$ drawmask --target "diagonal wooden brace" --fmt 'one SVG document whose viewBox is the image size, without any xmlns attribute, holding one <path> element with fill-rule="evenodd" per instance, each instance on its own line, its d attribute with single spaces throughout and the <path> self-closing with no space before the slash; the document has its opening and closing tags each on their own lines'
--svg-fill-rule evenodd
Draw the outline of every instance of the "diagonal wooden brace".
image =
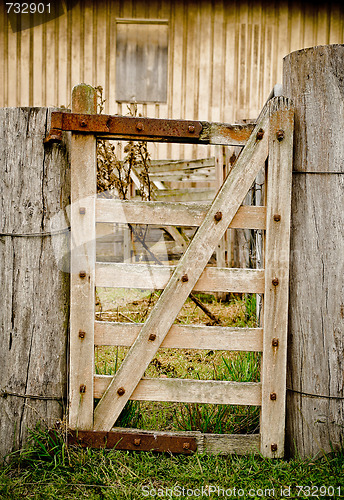
<svg viewBox="0 0 344 500">
<path fill-rule="evenodd" d="M 270 112 L 271 105 L 270 101 L 265 107 L 257 124 L 235 165 L 214 200 L 203 222 L 175 270 L 159 300 L 151 312 L 120 368 L 112 380 L 94 412 L 94 430 L 109 432 L 142 377 L 172 325 L 176 317 L 208 262 L 216 246 L 234 217 L 260 169 L 261 169 L 268 155 L 268 143 Z"/>
</svg>

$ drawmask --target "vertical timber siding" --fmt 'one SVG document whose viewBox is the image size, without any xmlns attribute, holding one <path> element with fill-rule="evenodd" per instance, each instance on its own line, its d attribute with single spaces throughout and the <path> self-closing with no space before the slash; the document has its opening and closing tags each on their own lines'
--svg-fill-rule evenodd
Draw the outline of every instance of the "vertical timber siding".
<svg viewBox="0 0 344 500">
<path fill-rule="evenodd" d="M 116 18 L 167 19 L 169 23 L 169 52 L 168 95 L 166 104 L 143 104 L 138 110 L 146 116 L 165 118 L 183 118 L 232 122 L 238 120 L 256 118 L 273 85 L 282 81 L 282 58 L 290 52 L 301 48 L 332 43 L 344 43 L 344 7 L 333 0 L 317 6 L 309 2 L 286 1 L 272 2 L 257 1 L 197 0 L 97 0 L 78 1 L 74 7 L 63 15 L 40 26 L 13 33 L 3 3 L 0 7 L 0 56 L 4 63 L 0 65 L 0 106 L 70 106 L 71 87 L 81 82 L 103 86 L 106 99 L 105 112 L 127 114 L 126 103 L 115 103 L 116 73 Z M 188 145 L 160 145 L 160 157 L 199 157 L 211 156 L 207 147 L 199 148 Z"/>
</svg>

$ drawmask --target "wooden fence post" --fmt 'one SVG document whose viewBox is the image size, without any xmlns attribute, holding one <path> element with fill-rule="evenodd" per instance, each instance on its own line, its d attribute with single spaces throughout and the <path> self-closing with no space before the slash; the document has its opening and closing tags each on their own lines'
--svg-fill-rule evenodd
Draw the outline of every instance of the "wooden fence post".
<svg viewBox="0 0 344 500">
<path fill-rule="evenodd" d="M 344 116 L 343 107 L 344 85 L 344 45 L 330 45 L 310 48 L 291 53 L 284 60 L 284 94 L 292 98 L 295 108 L 295 123 L 291 239 L 290 296 L 287 396 L 287 441 L 290 455 L 311 456 L 343 447 L 344 438 L 344 399 L 343 384 L 344 362 L 343 352 L 344 342 L 343 330 L 344 316 L 343 290 L 344 220 Z"/>
<path fill-rule="evenodd" d="M 95 201 L 97 192 L 96 179 L 96 137 L 92 134 L 72 133 L 71 173 L 71 282 L 70 351 L 69 419 L 69 428 L 74 429 L 92 430 L 93 424 L 93 408 L 94 404 L 93 387 L 94 365 L 94 346 L 95 266 L 96 257 L 95 228 Z M 79 84 L 73 88 L 72 97 L 72 112 L 78 113 L 96 114 L 97 94 L 94 88 L 85 84 Z"/>
<path fill-rule="evenodd" d="M 50 233 L 50 220 L 69 204 L 70 182 L 68 157 L 69 145 L 67 134 L 63 134 L 61 144 L 42 144 L 50 124 L 50 108 L 2 108 L 0 112 L 0 140 L 1 144 L 0 167 L 1 188 L 0 193 L 0 282 L 2 298 L 0 305 L 0 459 L 13 450 L 23 447 L 28 438 L 28 429 L 34 429 L 38 421 L 51 425 L 63 416 L 67 390 L 67 373 L 66 360 L 69 314 L 69 274 L 56 264 L 54 248 L 63 245 L 68 248 L 68 232 Z"/>
</svg>

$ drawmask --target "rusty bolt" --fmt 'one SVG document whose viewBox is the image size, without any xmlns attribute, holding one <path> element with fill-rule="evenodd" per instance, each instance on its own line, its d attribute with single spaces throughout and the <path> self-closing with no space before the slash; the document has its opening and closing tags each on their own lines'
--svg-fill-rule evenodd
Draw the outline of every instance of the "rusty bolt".
<svg viewBox="0 0 344 500">
<path fill-rule="evenodd" d="M 135 446 L 139 446 L 141 443 L 141 439 L 139 438 L 135 438 L 134 440 L 134 444 Z"/>
<path fill-rule="evenodd" d="M 80 123 L 80 126 L 84 128 L 87 127 L 87 122 L 84 120 L 83 119 Z"/>
<path fill-rule="evenodd" d="M 81 386 L 80 384 L 80 393 L 85 393 L 86 391 L 86 385 L 82 384 Z"/>
<path fill-rule="evenodd" d="M 83 339 L 84 337 L 85 339 L 85 335 L 86 335 L 84 331 L 80 330 L 79 331 L 79 338 Z"/>
<path fill-rule="evenodd" d="M 86 212 L 86 208 L 84 207 L 80 207 L 79 210 L 79 214 L 84 215 Z"/>
<path fill-rule="evenodd" d="M 222 218 L 222 212 L 220 211 L 218 211 L 214 216 L 215 221 L 219 222 Z"/>
<path fill-rule="evenodd" d="M 274 401 L 278 398 L 277 397 L 276 393 L 271 393 L 270 396 L 270 400 Z"/>
<path fill-rule="evenodd" d="M 277 338 L 273 338 L 272 341 L 272 346 L 274 347 L 278 347 L 279 343 L 279 340 Z"/>
<path fill-rule="evenodd" d="M 138 131 L 142 131 L 144 130 L 144 126 L 142 122 L 138 122 L 136 127 Z"/>
<path fill-rule="evenodd" d="M 277 131 L 276 136 L 278 141 L 281 142 L 284 138 L 284 131 L 280 129 L 280 130 Z"/>
<path fill-rule="evenodd" d="M 280 283 L 279 282 L 278 278 L 274 278 L 273 280 L 272 278 L 272 283 L 275 287 L 276 286 Z"/>
<path fill-rule="evenodd" d="M 149 337 L 150 342 L 151 341 L 155 341 L 156 337 L 156 335 L 154 334 L 150 334 Z"/>
<path fill-rule="evenodd" d="M 122 387 L 120 387 L 117 391 L 117 393 L 119 396 L 123 396 L 125 393 L 125 389 Z"/>
<path fill-rule="evenodd" d="M 281 219 L 281 215 L 279 214 L 275 214 L 273 217 L 274 221 L 279 222 Z"/>
<path fill-rule="evenodd" d="M 184 442 L 183 445 L 183 449 L 188 450 L 190 447 L 190 443 L 186 442 Z"/>
<path fill-rule="evenodd" d="M 276 452 L 278 447 L 277 444 L 273 443 L 272 445 L 271 443 L 271 450 L 272 452 Z"/>
<path fill-rule="evenodd" d="M 188 282 L 188 278 L 187 274 L 185 274 L 181 277 L 181 281 L 184 282 Z"/>
<path fill-rule="evenodd" d="M 264 135 L 264 131 L 263 129 L 259 129 L 257 133 L 256 138 L 257 140 L 261 140 L 262 139 Z"/>
<path fill-rule="evenodd" d="M 195 131 L 195 126 L 193 125 L 189 125 L 188 128 L 189 133 L 194 133 Z"/>
<path fill-rule="evenodd" d="M 79 274 L 80 279 L 81 278 L 85 278 L 86 276 L 86 271 L 80 271 Z"/>
</svg>

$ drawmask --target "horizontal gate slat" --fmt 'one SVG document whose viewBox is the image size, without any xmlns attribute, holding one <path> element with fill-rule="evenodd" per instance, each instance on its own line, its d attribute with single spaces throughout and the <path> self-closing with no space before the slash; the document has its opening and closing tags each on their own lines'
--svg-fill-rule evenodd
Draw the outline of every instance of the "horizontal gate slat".
<svg viewBox="0 0 344 500">
<path fill-rule="evenodd" d="M 146 201 L 126 201 L 106 199 L 98 199 L 96 202 L 96 221 L 104 223 L 116 223 L 147 224 L 181 226 L 199 226 L 202 222 L 210 206 L 208 203 L 194 203 L 172 202 L 156 201 L 152 202 Z M 254 229 L 265 229 L 266 225 L 265 221 L 266 215 L 265 207 L 245 206 L 240 206 L 229 227 L 233 228 Z"/>
<path fill-rule="evenodd" d="M 161 345 L 164 348 L 201 349 L 239 351 L 252 351 L 261 352 L 263 343 L 263 329 L 259 328 L 235 328 L 216 326 L 173 325 Z M 143 325 L 142 323 L 135 324 L 100 321 L 95 321 L 95 345 L 120 346 L 130 347 L 134 342 Z"/>
<path fill-rule="evenodd" d="M 166 266 L 137 264 L 115 263 L 96 263 L 96 286 L 103 287 L 133 288 L 148 289 L 163 289 L 167 284 L 174 270 L 174 266 Z M 193 291 L 209 291 L 218 292 L 216 291 L 239 293 L 264 293 L 264 270 L 248 269 L 220 268 L 208 267 L 203 272 L 201 276 L 195 285 Z M 187 275 L 187 268 L 185 272 Z"/>
<path fill-rule="evenodd" d="M 261 406 L 261 384 L 252 382 L 241 382 L 202 380 L 179 379 L 142 378 L 130 398 L 131 400 L 144 401 L 161 401 L 195 403 L 222 404 Z M 94 376 L 94 398 L 101 398 L 114 376 L 100 375 Z"/>
</svg>

